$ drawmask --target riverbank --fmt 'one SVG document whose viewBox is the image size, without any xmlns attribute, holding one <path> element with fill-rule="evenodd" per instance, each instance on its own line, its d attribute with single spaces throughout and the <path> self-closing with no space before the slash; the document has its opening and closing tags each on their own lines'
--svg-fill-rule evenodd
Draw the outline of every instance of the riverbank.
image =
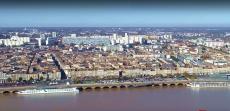
<svg viewBox="0 0 230 111">
<path fill-rule="evenodd" d="M 62 85 L 58 85 L 48 86 L 51 87 L 60 88 L 75 87 L 79 89 L 80 90 L 96 89 L 100 89 L 117 88 L 122 88 L 139 87 L 156 87 L 163 86 L 161 87 L 172 86 L 185 86 L 191 81 L 185 80 L 180 80 L 176 81 L 162 81 L 144 82 L 132 82 L 114 83 L 109 83 L 105 84 L 101 83 L 87 84 L 72 84 L 68 85 L 64 84 Z M 25 86 L 21 87 L 6 87 L 0 88 L 0 93 L 5 94 L 10 93 L 14 93 L 23 90 L 30 89 L 34 89 L 38 87 L 36 86 Z"/>
</svg>

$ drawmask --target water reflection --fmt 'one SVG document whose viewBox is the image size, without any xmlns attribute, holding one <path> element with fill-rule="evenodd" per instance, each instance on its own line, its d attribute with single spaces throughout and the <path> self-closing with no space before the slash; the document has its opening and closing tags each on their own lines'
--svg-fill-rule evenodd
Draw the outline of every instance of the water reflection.
<svg viewBox="0 0 230 111">
<path fill-rule="evenodd" d="M 80 94 L 76 93 L 55 93 L 51 94 L 37 94 L 23 95 L 15 94 L 15 96 L 20 97 L 36 98 L 40 98 L 53 97 L 59 97 L 72 96 L 77 96 Z"/>
<path fill-rule="evenodd" d="M 196 111 L 199 109 L 205 109 L 209 111 L 230 111 L 229 103 L 230 103 L 230 88 L 206 88 L 194 89 L 186 87 L 167 87 L 163 88 L 161 87 L 157 88 L 153 87 L 144 87 L 142 88 L 106 89 L 104 90 L 99 89 L 95 90 L 88 90 L 81 92 L 78 94 L 58 94 L 36 95 L 11 95 L 5 96 L 1 95 L 0 103 L 1 111 L 77 111 L 75 110 L 82 111 L 129 111 Z"/>
</svg>

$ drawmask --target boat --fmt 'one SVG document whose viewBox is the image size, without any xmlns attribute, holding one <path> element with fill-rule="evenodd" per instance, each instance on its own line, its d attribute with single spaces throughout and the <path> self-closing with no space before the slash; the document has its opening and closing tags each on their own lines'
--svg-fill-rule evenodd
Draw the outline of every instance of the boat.
<svg viewBox="0 0 230 111">
<path fill-rule="evenodd" d="M 230 83 L 228 82 L 218 82 L 212 81 L 214 82 L 194 82 L 187 84 L 188 87 L 197 88 L 212 87 L 230 87 Z"/>
<path fill-rule="evenodd" d="M 198 88 L 200 87 L 200 84 L 192 83 L 190 83 L 186 85 L 189 87 Z"/>
<path fill-rule="evenodd" d="M 62 89 L 58 88 L 44 88 L 42 89 L 33 89 L 27 90 L 16 92 L 18 94 L 44 94 L 59 93 L 79 93 L 79 90 L 76 88 L 60 88 Z"/>
</svg>

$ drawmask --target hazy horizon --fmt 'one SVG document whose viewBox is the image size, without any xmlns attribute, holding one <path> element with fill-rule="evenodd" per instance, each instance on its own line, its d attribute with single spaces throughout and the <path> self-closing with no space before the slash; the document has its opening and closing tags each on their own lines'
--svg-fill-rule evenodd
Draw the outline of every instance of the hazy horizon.
<svg viewBox="0 0 230 111">
<path fill-rule="evenodd" d="M 10 0 L 12 2 L 5 2 L 1 3 L 0 12 L 0 27 L 230 27 L 230 9 L 228 6 L 229 2 L 225 3 L 221 1 L 217 2 L 200 2 L 196 1 L 184 2 L 179 1 L 173 2 L 166 1 L 162 2 L 157 1 L 153 2 L 146 0 L 142 2 L 138 1 L 137 0 L 133 2 L 129 1 L 108 2 L 102 0 L 98 2 L 88 1 L 84 2 L 82 1 L 78 2 L 70 1 L 47 1 L 39 1 L 31 2 L 24 0 L 24 2 L 18 2 Z"/>
</svg>

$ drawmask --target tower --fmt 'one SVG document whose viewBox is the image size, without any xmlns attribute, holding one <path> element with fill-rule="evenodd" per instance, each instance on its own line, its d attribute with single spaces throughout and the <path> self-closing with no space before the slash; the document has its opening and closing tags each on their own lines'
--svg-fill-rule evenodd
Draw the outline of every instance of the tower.
<svg viewBox="0 0 230 111">
<path fill-rule="evenodd" d="M 41 44 L 41 38 L 38 38 L 38 45 L 40 48 Z"/>
<path fill-rule="evenodd" d="M 113 35 L 113 39 L 115 39 L 116 41 L 117 37 L 117 34 L 114 33 Z"/>
<path fill-rule="evenodd" d="M 125 43 L 126 45 L 129 44 L 130 39 L 127 33 L 125 33 Z"/>
<path fill-rule="evenodd" d="M 38 45 L 40 48 L 41 44 L 41 38 L 36 38 L 36 40 L 38 41 Z"/>
<path fill-rule="evenodd" d="M 57 37 L 57 36 L 56 32 L 52 32 L 52 37 Z"/>
<path fill-rule="evenodd" d="M 49 37 L 47 37 L 46 41 L 46 45 L 50 44 L 49 43 Z"/>
</svg>

